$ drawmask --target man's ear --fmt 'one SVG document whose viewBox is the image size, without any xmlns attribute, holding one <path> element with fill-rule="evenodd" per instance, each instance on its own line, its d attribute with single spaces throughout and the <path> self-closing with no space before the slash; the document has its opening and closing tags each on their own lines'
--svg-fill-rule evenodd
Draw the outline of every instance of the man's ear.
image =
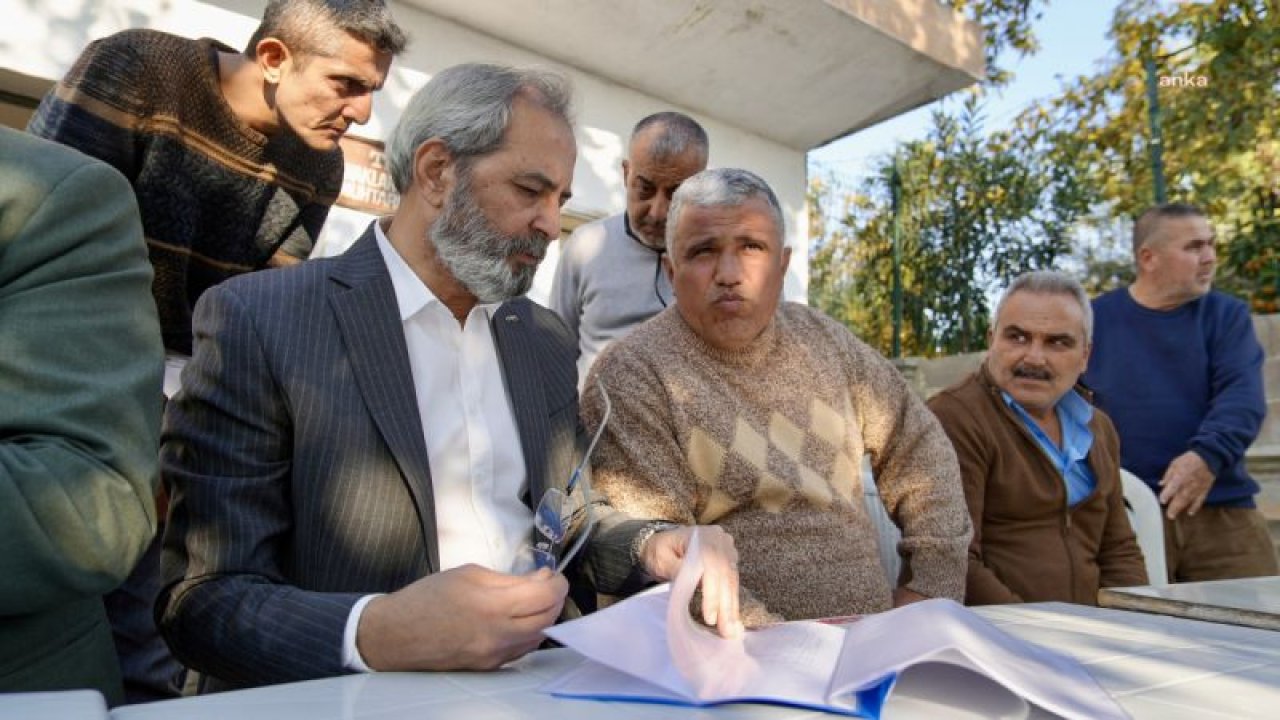
<svg viewBox="0 0 1280 720">
<path fill-rule="evenodd" d="M 783 276 L 787 272 L 792 253 L 792 247 L 784 245 L 782 249 L 781 268 Z"/>
<path fill-rule="evenodd" d="M 624 188 L 628 187 L 629 185 L 630 164 L 628 159 L 624 158 L 621 163 Z"/>
<path fill-rule="evenodd" d="M 454 157 L 442 138 L 432 138 L 420 144 L 414 154 L 413 167 L 413 187 L 432 207 L 443 207 L 451 186 L 456 182 L 456 163 Z"/>
<path fill-rule="evenodd" d="M 1137 270 L 1142 271 L 1149 271 L 1152 260 L 1155 254 L 1149 241 L 1138 249 L 1136 255 L 1136 260 Z"/>
<path fill-rule="evenodd" d="M 293 55 L 287 46 L 280 40 L 274 37 L 266 37 L 259 41 L 255 48 L 256 54 L 256 61 L 262 73 L 264 79 L 271 84 L 278 84 L 287 67 L 293 60 Z"/>
</svg>

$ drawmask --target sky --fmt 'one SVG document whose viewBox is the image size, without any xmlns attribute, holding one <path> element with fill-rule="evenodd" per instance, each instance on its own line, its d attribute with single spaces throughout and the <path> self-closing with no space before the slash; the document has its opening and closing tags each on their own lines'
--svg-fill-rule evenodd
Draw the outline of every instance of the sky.
<svg viewBox="0 0 1280 720">
<path fill-rule="evenodd" d="M 1020 111 L 1035 100 L 1055 96 L 1062 85 L 1061 80 L 1092 73 L 1111 48 L 1106 34 L 1117 0 L 1050 0 L 1042 16 L 1033 26 L 1041 47 L 1035 55 L 1019 60 L 1004 60 L 1004 66 L 1015 73 L 1014 80 L 999 93 L 988 96 L 985 107 L 986 129 L 993 130 L 1008 126 Z M 940 102 L 958 106 L 964 93 L 954 93 L 949 97 L 853 134 L 810 152 L 808 156 L 810 177 L 827 177 L 830 173 L 841 187 L 856 187 L 870 171 L 875 158 L 888 153 L 897 142 L 925 137 L 930 123 L 930 115 Z"/>
</svg>

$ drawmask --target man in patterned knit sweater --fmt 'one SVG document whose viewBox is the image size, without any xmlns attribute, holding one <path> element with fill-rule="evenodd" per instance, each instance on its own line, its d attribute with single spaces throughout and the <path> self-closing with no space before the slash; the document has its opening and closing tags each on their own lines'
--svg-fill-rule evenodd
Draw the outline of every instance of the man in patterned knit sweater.
<svg viewBox="0 0 1280 720">
<path fill-rule="evenodd" d="M 593 430 L 603 413 L 596 380 L 602 381 L 613 400 L 613 413 L 593 462 L 594 484 L 619 509 L 639 516 L 721 526 L 733 536 L 739 553 L 741 587 L 751 596 L 743 607 L 744 621 L 753 625 L 773 615 L 793 619 L 875 612 L 928 597 L 963 598 L 967 546 L 971 531 L 955 455 L 940 426 L 891 364 L 834 321 L 803 305 L 778 302 L 789 257 L 780 207 L 769 186 L 748 171 L 715 168 L 689 178 L 675 194 L 668 221 L 665 266 L 675 288 L 676 304 L 607 349 L 593 368 L 583 400 L 583 418 Z M 864 506 L 859 462 L 869 452 L 880 494 L 902 531 L 903 571 L 894 588 L 879 562 L 876 532 Z"/>
<path fill-rule="evenodd" d="M 65 144 L 111 164 L 131 182 L 137 198 L 154 274 L 153 291 L 167 356 L 164 391 L 172 395 L 192 346 L 191 312 L 203 291 L 234 275 L 305 260 L 341 187 L 344 161 L 337 140 L 352 125 L 369 120 L 372 93 L 383 85 L 392 59 L 407 43 L 382 0 L 272 0 L 243 53 L 212 39 L 193 40 L 151 30 L 127 30 L 91 43 L 66 75 L 43 100 L 27 128 L 34 134 Z M 108 606 L 126 677 L 126 692 L 130 703 L 174 695 L 170 677 L 179 671 L 154 629 L 150 611 L 158 588 L 158 542 L 153 544 L 123 588 L 108 596 Z M 166 517 L 161 495 L 160 519 Z"/>
<path fill-rule="evenodd" d="M 352 125 L 366 122 L 371 114 L 371 94 L 382 86 L 394 55 L 404 48 L 406 39 L 381 0 L 273 0 L 243 54 L 213 39 L 193 40 L 151 30 L 127 30 L 89 44 L 67 75 L 45 97 L 28 126 L 29 131 L 104 160 L 122 172 L 135 187 L 156 278 L 153 287 L 167 350 L 189 356 L 191 348 L 190 312 L 202 291 L 233 275 L 306 259 L 342 184 L 343 160 L 337 139 Z"/>
</svg>

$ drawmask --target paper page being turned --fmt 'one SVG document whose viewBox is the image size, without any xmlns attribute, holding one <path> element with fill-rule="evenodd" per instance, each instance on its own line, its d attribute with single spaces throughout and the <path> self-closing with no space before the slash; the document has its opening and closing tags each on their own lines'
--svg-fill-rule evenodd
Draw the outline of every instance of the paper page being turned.
<svg viewBox="0 0 1280 720">
<path fill-rule="evenodd" d="M 693 690 L 698 701 L 728 698 L 747 698 L 790 702 L 812 705 L 822 704 L 828 693 L 829 672 L 838 658 L 844 635 L 843 629 L 811 623 L 786 623 L 748 632 L 738 639 L 726 639 L 692 619 L 688 606 L 704 570 L 701 546 L 696 531 L 679 573 L 672 585 L 666 625 L 667 639 L 673 662 Z"/>
<path fill-rule="evenodd" d="M 593 661 L 548 684 L 545 689 L 562 696 L 661 700 L 699 705 L 734 700 L 757 700 L 813 707 L 827 706 L 828 686 L 845 634 L 841 628 L 813 623 L 788 623 L 745 633 L 744 638 L 729 640 L 696 623 L 689 614 L 689 604 L 703 572 L 702 551 L 695 534 L 676 581 L 577 620 L 547 629 L 547 635 Z"/>
<path fill-rule="evenodd" d="M 703 702 L 728 698 L 750 698 L 754 700 L 782 701 L 811 706 L 824 705 L 828 692 L 828 683 L 845 637 L 844 629 L 813 623 L 786 623 L 748 632 L 736 639 L 727 639 L 691 618 L 689 604 L 704 572 L 703 557 L 696 531 L 676 579 L 671 585 L 671 600 L 667 606 L 667 644 L 674 663 L 694 691 L 696 699 Z"/>
<path fill-rule="evenodd" d="M 696 699 L 703 701 L 716 698 L 740 696 L 760 672 L 760 664 L 747 655 L 743 637 L 728 639 L 719 636 L 715 631 L 695 622 L 690 613 L 690 603 L 705 569 L 700 540 L 700 531 L 695 529 L 678 574 L 671 586 L 671 594 L 667 609 L 666 636 L 673 663 L 694 691 Z"/>
<path fill-rule="evenodd" d="M 695 623 L 689 613 L 689 605 L 704 569 L 698 535 L 695 531 L 677 577 L 670 585 L 660 587 L 583 618 L 547 629 L 546 635 L 622 676 L 587 667 L 554 685 L 558 693 L 591 694 L 586 682 L 596 682 L 601 696 L 624 697 L 653 697 L 652 685 L 662 688 L 674 699 L 699 702 L 731 697 L 751 686 L 762 673 L 758 663 L 748 657 L 742 638 L 730 641 Z"/>
</svg>

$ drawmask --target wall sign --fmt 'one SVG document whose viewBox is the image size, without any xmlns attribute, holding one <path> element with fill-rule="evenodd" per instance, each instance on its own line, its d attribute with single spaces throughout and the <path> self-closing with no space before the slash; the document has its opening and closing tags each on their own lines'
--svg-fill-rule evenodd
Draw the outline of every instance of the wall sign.
<svg viewBox="0 0 1280 720">
<path fill-rule="evenodd" d="M 344 157 L 344 173 L 341 191 L 337 205 L 377 215 L 393 214 L 399 202 L 399 196 L 395 189 L 386 165 L 383 142 L 345 134 L 339 141 Z"/>
</svg>

